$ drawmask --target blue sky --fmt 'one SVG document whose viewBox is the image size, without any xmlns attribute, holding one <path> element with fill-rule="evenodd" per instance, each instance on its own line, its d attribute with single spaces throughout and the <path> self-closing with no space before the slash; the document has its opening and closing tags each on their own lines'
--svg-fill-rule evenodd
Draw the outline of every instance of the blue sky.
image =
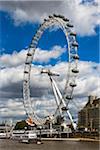
<svg viewBox="0 0 100 150">
<path fill-rule="evenodd" d="M 28 47 L 31 41 L 31 40 L 39 26 L 39 23 L 28 23 L 17 26 L 14 25 L 14 21 L 11 17 L 9 13 L 2 11 L 0 13 L 0 21 L 1 19 L 0 28 L 0 33 L 1 37 L 0 39 L 0 43 L 1 55 L 2 53 L 6 53 L 10 54 L 14 52 L 12 51 L 16 51 L 19 52 L 19 51 Z M 95 29 L 96 34 L 91 36 L 82 36 L 78 35 L 77 38 L 77 40 L 79 44 L 79 51 L 80 59 L 84 61 L 90 61 L 99 62 L 99 26 L 96 26 Z M 46 49 L 50 49 L 55 45 L 60 45 L 62 48 L 66 43 L 65 37 L 63 33 L 59 28 L 59 30 L 50 32 L 46 31 L 45 32 L 39 42 L 38 47 L 45 50 Z"/>
<path fill-rule="evenodd" d="M 98 4 L 97 0 L 68 0 L 64 1 L 52 1 L 47 2 L 41 1 L 30 2 L 26 1 L 21 2 L 19 1 L 11 1 L 7 2 L 7 1 L 0 2 L 0 62 L 1 60 L 0 69 L 1 67 L 0 74 L 0 119 L 7 118 L 21 118 L 25 117 L 25 113 L 22 101 L 23 75 L 24 66 L 26 55 L 27 50 L 35 33 L 43 21 L 44 18 L 48 18 L 49 15 L 54 13 L 61 14 L 70 19 L 70 20 L 74 26 L 77 33 L 77 40 L 79 45 L 78 52 L 80 59 L 78 64 L 79 70 L 79 74 L 77 80 L 77 86 L 74 92 L 76 102 L 79 108 L 83 107 L 86 104 L 88 95 L 96 95 L 100 98 L 100 92 L 99 85 L 98 81 L 100 80 L 99 52 L 99 17 L 97 8 Z M 65 36 L 61 29 L 55 30 L 48 29 L 44 33 L 39 41 L 37 50 L 40 55 L 35 59 L 40 61 L 44 61 L 43 66 L 45 63 L 49 64 L 53 64 L 52 69 L 56 72 L 62 73 L 59 81 L 59 86 L 64 87 L 66 76 L 65 69 L 67 65 L 67 59 L 65 53 L 65 49 L 66 41 Z M 33 74 L 34 80 L 30 81 L 32 82 L 33 93 L 35 93 L 35 102 L 38 104 L 36 108 L 43 108 L 43 110 L 38 110 L 39 113 L 47 114 L 46 107 L 51 108 L 52 103 L 52 108 L 55 104 L 52 92 L 48 90 L 50 86 L 46 77 L 42 78 L 36 65 L 36 64 L 40 64 L 35 62 L 33 68 L 38 75 Z M 77 111 L 73 105 L 71 104 L 72 113 L 77 116 Z M 47 101 L 46 101 L 48 98 L 51 103 Z"/>
</svg>

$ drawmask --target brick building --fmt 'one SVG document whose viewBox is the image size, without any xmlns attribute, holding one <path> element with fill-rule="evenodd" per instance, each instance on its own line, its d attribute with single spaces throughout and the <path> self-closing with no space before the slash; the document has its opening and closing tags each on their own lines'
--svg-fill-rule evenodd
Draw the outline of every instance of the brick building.
<svg viewBox="0 0 100 150">
<path fill-rule="evenodd" d="M 84 107 L 78 114 L 78 126 L 79 128 L 83 128 L 87 130 L 88 131 L 99 131 L 100 125 L 99 114 L 100 102 L 100 98 L 98 98 L 95 96 L 90 96 L 88 97 L 88 101 L 87 103 Z"/>
</svg>

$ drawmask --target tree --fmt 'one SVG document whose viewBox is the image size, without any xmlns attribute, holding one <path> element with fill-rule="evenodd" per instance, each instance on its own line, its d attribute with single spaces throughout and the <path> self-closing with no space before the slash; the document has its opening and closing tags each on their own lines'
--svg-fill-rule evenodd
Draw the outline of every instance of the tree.
<svg viewBox="0 0 100 150">
<path fill-rule="evenodd" d="M 28 130 L 29 128 L 29 127 L 25 120 L 23 120 L 21 121 L 16 123 L 15 130 L 20 130 L 25 129 L 26 126 Z"/>
</svg>

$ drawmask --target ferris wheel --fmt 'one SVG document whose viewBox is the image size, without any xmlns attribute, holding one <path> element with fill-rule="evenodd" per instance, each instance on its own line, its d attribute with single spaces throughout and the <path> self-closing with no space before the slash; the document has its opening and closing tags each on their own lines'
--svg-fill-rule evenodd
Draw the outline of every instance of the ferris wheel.
<svg viewBox="0 0 100 150">
<path fill-rule="evenodd" d="M 70 23 L 69 19 L 68 19 L 61 15 L 57 15 L 55 14 L 51 16 L 50 15 L 48 19 L 44 19 L 44 21 L 40 26 L 33 38 L 29 47 L 29 49 L 26 58 L 24 70 L 23 88 L 23 92 L 24 106 L 27 116 L 32 119 L 34 123 L 38 125 L 42 124 L 41 125 L 45 123 L 46 119 L 40 118 L 36 115 L 32 107 L 32 103 L 30 95 L 30 76 L 32 65 L 32 61 L 34 60 L 34 56 L 39 40 L 46 29 L 47 29 L 53 26 L 57 26 L 64 32 L 66 39 L 66 43 L 68 46 L 68 50 L 67 48 L 66 53 L 68 53 L 68 68 L 65 86 L 63 93 L 61 93 L 58 87 L 56 82 L 53 77 L 54 76 L 58 76 L 58 74 L 54 73 L 53 73 L 48 69 L 43 69 L 41 70 L 41 74 L 46 73 L 49 77 L 52 87 L 53 92 L 55 97 L 57 108 L 55 111 L 54 115 L 53 113 L 54 118 L 59 110 L 60 115 L 62 115 L 65 113 L 67 113 L 72 124 L 74 129 L 75 129 L 75 125 L 72 116 L 69 111 L 68 106 L 69 102 L 73 99 L 73 91 L 75 86 L 76 88 L 76 79 L 77 75 L 79 72 L 77 65 L 79 58 L 78 53 L 77 55 L 78 44 L 76 40 L 76 34 L 73 30 L 73 25 L 71 24 Z"/>
</svg>

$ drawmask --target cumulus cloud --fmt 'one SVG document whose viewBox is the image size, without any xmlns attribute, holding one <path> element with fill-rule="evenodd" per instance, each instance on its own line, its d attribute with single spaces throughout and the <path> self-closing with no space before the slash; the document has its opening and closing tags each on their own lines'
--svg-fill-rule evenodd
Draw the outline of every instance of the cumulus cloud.
<svg viewBox="0 0 100 150">
<path fill-rule="evenodd" d="M 5 116 L 13 116 L 15 113 L 15 116 L 25 117 L 25 113 L 23 108 L 22 97 L 23 99 L 22 91 L 23 81 L 22 83 L 23 78 L 23 74 L 24 66 L 22 65 L 18 66 L 9 68 L 1 69 L 0 78 L 1 83 L 0 88 L 0 94 L 1 98 L 0 103 L 2 104 L 1 113 L 2 117 Z M 42 65 L 36 66 L 38 65 L 34 65 L 32 66 L 31 85 L 31 94 L 32 98 L 33 106 L 35 106 L 35 111 L 39 116 L 41 113 L 41 116 L 50 114 L 50 112 L 54 112 L 56 105 L 50 82 L 50 81 L 47 75 L 42 75 L 41 76 L 40 71 L 43 66 Z M 99 82 L 100 78 L 99 73 L 100 75 L 100 65 L 96 63 L 92 62 L 88 62 L 80 61 L 79 64 L 79 68 L 80 72 L 76 81 L 77 82 L 77 86 L 74 91 L 74 103 L 76 103 L 77 107 L 81 109 L 85 104 L 87 101 L 87 96 L 91 95 L 95 95 L 99 97 L 100 97 L 100 91 L 99 86 L 100 88 Z M 57 83 L 59 88 L 62 90 L 64 87 L 66 76 L 67 66 L 67 62 L 60 62 L 53 66 L 45 66 L 47 67 L 51 69 L 51 70 L 60 74 L 60 77 L 56 77 L 55 79 Z M 73 102 L 71 102 L 69 106 L 70 110 L 71 110 L 73 115 L 75 114 L 75 116 L 78 110 Z M 8 115 L 7 111 L 9 111 Z"/>
<path fill-rule="evenodd" d="M 7 99 L 9 100 L 3 99 L 5 101 L 1 102 L 0 100 L 0 118 L 2 118 L 2 120 L 4 119 L 8 119 L 11 118 L 9 119 L 19 120 L 21 117 L 21 119 L 25 118 L 25 113 L 23 105 L 22 99 Z"/>
<path fill-rule="evenodd" d="M 20 52 L 16 52 L 16 51 L 11 54 L 4 54 L 0 56 L 0 64 L 1 64 L 0 66 L 3 67 L 11 67 L 18 66 L 25 63 L 26 55 L 28 51 L 29 50 L 21 50 Z M 55 59 L 60 57 L 65 51 L 66 49 L 56 45 L 56 46 L 53 47 L 50 51 L 46 50 L 43 50 L 39 48 L 36 49 L 36 52 L 34 58 L 34 62 L 42 63 L 46 63 L 50 61 L 51 59 Z"/>
<path fill-rule="evenodd" d="M 75 91 L 78 95 L 80 97 L 87 95 L 92 95 L 90 94 L 95 95 L 96 95 L 100 97 L 100 96 L 99 92 L 100 94 L 99 83 L 98 81 L 100 80 L 100 75 L 99 77 L 100 71 L 100 65 L 96 63 L 92 62 L 88 62 L 80 61 L 79 68 L 80 71 L 77 82 L 78 86 L 76 87 Z"/>
<path fill-rule="evenodd" d="M 11 98 L 7 100 L 4 99 L 4 101 L 2 104 L 0 100 L 0 118 L 5 119 L 11 118 L 15 120 L 24 119 L 28 118 L 27 117 L 24 109 L 23 103 L 23 99 L 21 98 L 11 99 Z M 54 99 L 51 99 L 47 100 L 46 97 L 42 97 L 41 99 L 36 98 L 32 98 L 33 106 L 33 107 L 35 114 L 36 114 L 40 117 L 42 117 L 50 115 L 55 112 L 56 107 L 56 103 L 55 103 Z"/>
<path fill-rule="evenodd" d="M 62 53 L 63 54 L 65 52 L 66 48 L 64 48 L 66 47 L 62 48 L 59 46 L 55 46 L 52 48 L 53 49 L 49 51 L 41 50 L 38 48 L 36 53 L 35 58 L 34 56 L 35 61 L 42 62 L 40 63 L 44 62 L 45 62 L 45 63 L 50 61 L 50 59 L 55 59 L 60 57 Z M 40 56 L 41 56 L 41 57 L 40 58 Z"/>
<path fill-rule="evenodd" d="M 15 25 L 20 25 L 20 24 L 28 22 L 33 23 L 39 21 L 39 22 L 43 21 L 44 18 L 53 13 L 62 14 L 71 19 L 75 27 L 75 30 L 81 35 L 88 35 L 95 34 L 95 28 L 100 22 L 99 18 L 100 8 L 100 4 L 98 0 L 89 1 L 75 0 L 66 0 L 64 1 L 19 1 L 21 2 L 17 1 L 1 2 L 0 5 L 1 10 L 8 11 L 11 15 L 14 21 Z"/>
</svg>

